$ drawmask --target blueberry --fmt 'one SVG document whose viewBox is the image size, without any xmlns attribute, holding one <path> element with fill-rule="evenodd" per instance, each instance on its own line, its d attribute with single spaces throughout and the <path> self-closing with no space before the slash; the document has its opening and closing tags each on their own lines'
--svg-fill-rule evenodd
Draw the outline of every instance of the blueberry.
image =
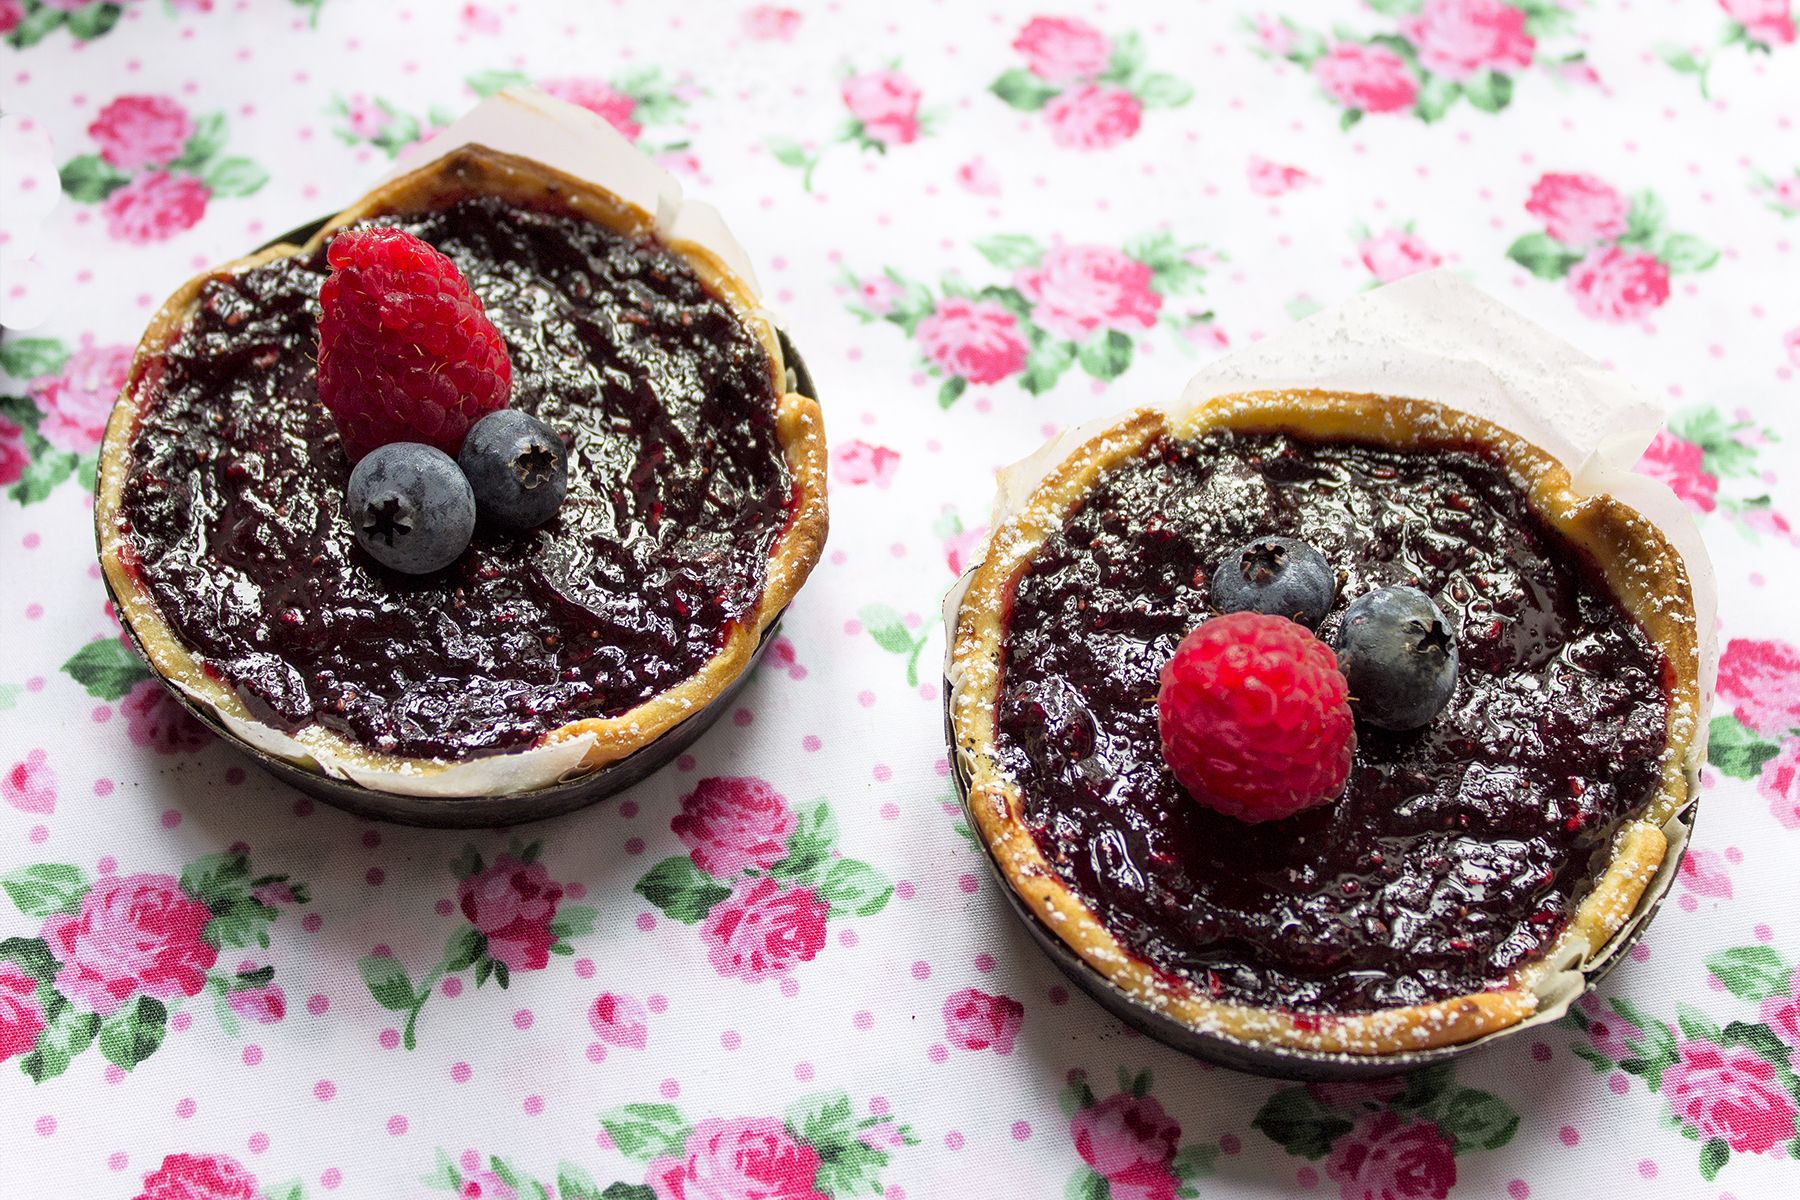
<svg viewBox="0 0 1800 1200">
<path fill-rule="evenodd" d="M 567 486 L 567 451 L 558 433 L 545 422 L 515 409 L 500 409 L 480 419 L 469 431 L 457 460 L 473 490 L 482 518 L 502 527 L 522 530 L 538 526 L 554 516 L 563 501 Z"/>
<path fill-rule="evenodd" d="M 1264 537 L 1246 543 L 1220 562 L 1213 575 L 1211 593 L 1214 606 L 1222 612 L 1250 611 L 1287 617 L 1310 629 L 1316 629 L 1328 611 L 1336 594 L 1336 579 L 1328 562 L 1318 550 L 1298 538 Z"/>
<path fill-rule="evenodd" d="M 1356 599 L 1344 612 L 1337 640 L 1338 661 L 1350 687 L 1352 709 L 1363 722 L 1393 731 L 1424 727 L 1449 702 L 1457 683 L 1458 657 L 1454 637 L 1440 609 L 1427 594 L 1411 586 L 1384 587 Z"/>
<path fill-rule="evenodd" d="M 453 459 L 438 449 L 420 443 L 399 442 L 382 445 L 366 454 L 354 467 L 348 483 L 346 512 L 360 545 L 379 562 L 395 570 L 410 574 L 428 574 L 453 563 L 470 542 L 475 522 L 475 502 L 469 483 Z"/>
</svg>

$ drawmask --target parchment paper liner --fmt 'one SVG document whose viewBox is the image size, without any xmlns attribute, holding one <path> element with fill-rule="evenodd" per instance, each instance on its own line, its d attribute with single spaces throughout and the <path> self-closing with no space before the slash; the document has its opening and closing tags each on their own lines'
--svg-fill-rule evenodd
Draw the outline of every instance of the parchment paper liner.
<svg viewBox="0 0 1800 1200">
<path fill-rule="evenodd" d="M 429 141 L 410 150 L 382 182 L 399 178 L 465 145 L 477 145 L 531 159 L 604 188 L 655 217 L 657 238 L 679 251 L 707 256 L 722 264 L 755 306 L 742 316 L 775 327 L 772 317 L 761 307 L 762 293 L 746 253 L 713 207 L 683 197 L 680 183 L 595 114 L 530 88 L 509 88 L 485 100 Z M 311 725 L 295 736 L 220 708 L 197 689 L 174 680 L 185 694 L 235 736 L 259 751 L 291 762 L 315 765 L 323 774 L 377 791 L 411 796 L 453 798 L 523 792 L 554 784 L 576 773 L 597 741 L 591 733 L 580 733 L 518 751 L 415 770 L 372 769 L 336 752 Z"/>
<path fill-rule="evenodd" d="M 1717 584 L 1710 560 L 1690 512 L 1665 484 L 1632 469 L 1664 422 L 1664 411 L 1612 372 L 1446 269 L 1411 276 L 1314 315 L 1280 334 L 1226 356 L 1195 375 L 1174 403 L 1133 407 L 1157 409 L 1175 429 L 1211 400 L 1245 393 L 1314 390 L 1428 400 L 1479 417 L 1531 442 L 1563 463 L 1578 495 L 1609 494 L 1655 524 L 1682 558 L 1690 581 L 1698 647 L 1699 707 L 1686 761 L 1688 800 L 1660 826 L 1668 844 L 1660 865 L 1622 926 L 1598 948 L 1581 936 L 1565 936 L 1545 955 L 1531 983 L 1539 1006 L 1530 1017 L 1473 1041 L 1403 1057 L 1431 1059 L 1558 1019 L 1637 933 L 1671 886 L 1687 845 L 1717 671 Z M 990 532 L 1017 515 L 1040 484 L 1077 449 L 1126 416 L 1117 412 L 1065 430 L 1030 455 L 1000 472 Z M 954 663 L 958 612 L 987 550 L 985 544 L 944 600 L 946 711 L 953 709 L 962 682 Z M 1270 1046 L 1272 1057 L 1354 1062 L 1371 1057 Z M 966 752 L 949 738 L 958 778 L 967 778 Z M 1136 1002 L 1082 962 L 1095 981 L 1135 1008 Z"/>
</svg>

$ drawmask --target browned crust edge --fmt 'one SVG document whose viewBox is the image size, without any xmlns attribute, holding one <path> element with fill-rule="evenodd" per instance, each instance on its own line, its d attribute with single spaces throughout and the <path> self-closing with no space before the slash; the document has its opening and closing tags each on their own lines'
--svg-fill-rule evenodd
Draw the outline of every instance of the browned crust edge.
<svg viewBox="0 0 1800 1200">
<path fill-rule="evenodd" d="M 1690 584 L 1683 559 L 1653 523 L 1609 496 L 1577 496 L 1566 469 L 1548 453 L 1492 424 L 1429 401 L 1306 391 L 1249 393 L 1216 398 L 1172 426 L 1166 414 L 1149 408 L 1129 415 L 1079 447 L 1038 485 L 1016 514 L 998 525 L 957 611 L 951 660 L 953 748 L 969 778 L 969 805 L 985 846 L 1009 884 L 1039 920 L 1108 982 L 1137 1002 L 1191 1028 L 1244 1041 L 1326 1053 L 1378 1056 L 1462 1043 L 1525 1021 L 1568 986 L 1568 974 L 1585 966 L 1632 918 L 1668 848 L 1662 826 L 1687 803 L 1698 766 L 1701 703 L 1698 644 Z M 1098 478 L 1166 435 L 1187 439 L 1217 427 L 1247 432 L 1287 432 L 1315 438 L 1359 437 L 1407 449 L 1476 444 L 1495 450 L 1522 483 L 1539 514 L 1592 556 L 1622 602 L 1671 663 L 1669 735 L 1659 790 L 1646 812 L 1619 831 L 1609 863 L 1555 944 L 1515 972 L 1503 987 L 1422 1005 L 1355 1014 L 1311 1015 L 1218 1002 L 1186 980 L 1159 970 L 1124 947 L 1046 861 L 1024 823 L 1021 792 L 994 759 L 995 716 L 1002 671 L 1005 601 L 1010 582 Z"/>
<path fill-rule="evenodd" d="M 331 220 L 303 246 L 278 245 L 203 273 L 180 287 L 150 320 L 102 441 L 95 520 L 101 564 L 120 605 L 120 618 L 130 626 L 157 672 L 221 714 L 250 723 L 250 713 L 231 689 L 205 673 L 199 662 L 176 638 L 147 589 L 128 565 L 129 546 L 120 521 L 120 499 L 148 381 L 154 381 L 163 350 L 184 328 L 207 281 L 293 254 L 312 252 L 335 230 L 371 217 L 429 211 L 470 195 L 497 194 L 521 204 L 551 204 L 625 234 L 654 235 L 654 217 L 600 187 L 527 159 L 471 144 L 376 189 Z M 769 353 L 777 400 L 776 433 L 793 480 L 792 520 L 772 547 L 764 589 L 753 612 L 730 628 L 722 649 L 693 675 L 628 712 L 609 718 L 576 720 L 544 735 L 539 746 L 589 734 L 594 744 L 565 779 L 572 779 L 629 756 L 704 709 L 746 670 L 764 633 L 796 594 L 817 562 L 828 532 L 827 459 L 822 411 L 815 400 L 787 389 L 785 362 L 773 326 L 755 304 L 754 292 L 709 251 L 691 242 L 665 243 L 692 265 L 706 285 L 727 300 Z M 449 764 L 376 753 L 316 724 L 293 735 L 300 743 L 367 771 L 416 776 L 435 774 Z M 319 771 L 309 758 L 296 764 Z"/>
</svg>

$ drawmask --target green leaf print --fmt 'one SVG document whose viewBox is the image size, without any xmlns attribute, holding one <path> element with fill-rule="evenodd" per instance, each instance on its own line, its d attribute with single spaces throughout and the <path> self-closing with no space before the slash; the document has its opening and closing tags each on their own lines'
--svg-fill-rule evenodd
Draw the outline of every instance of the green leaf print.
<svg viewBox="0 0 1800 1200">
<path fill-rule="evenodd" d="M 1542 232 L 1535 232 L 1518 238 L 1506 251 L 1507 257 L 1525 268 L 1540 279 L 1553 280 L 1561 279 L 1582 257 L 1580 253 L 1569 248 Z"/>
<path fill-rule="evenodd" d="M 999 268 L 1012 269 L 1036 264 L 1043 256 L 1043 248 L 1038 241 L 1028 235 L 1002 234 L 974 242 L 974 247 L 988 261 Z"/>
<path fill-rule="evenodd" d="M 1705 960 L 1708 971 L 1721 982 L 1731 994 L 1742 1000 L 1755 1003 L 1774 996 L 1786 995 L 1790 969 L 1775 949 L 1765 945 L 1730 948 Z"/>
<path fill-rule="evenodd" d="M 120 700 L 135 684 L 151 677 L 148 669 L 140 658 L 116 638 L 108 638 L 83 646 L 63 664 L 61 669 L 96 699 L 112 702 Z"/>
<path fill-rule="evenodd" d="M 77 912 L 89 885 L 80 869 L 70 864 L 39 864 L 22 868 L 0 878 L 0 887 L 25 916 L 41 919 L 55 914 Z"/>
<path fill-rule="evenodd" d="M 1076 357 L 1077 349 L 1072 343 L 1036 332 L 1021 379 L 1021 384 L 1027 392 L 1033 395 L 1040 395 L 1051 390 Z"/>
<path fill-rule="evenodd" d="M 1780 754 L 1780 746 L 1755 734 L 1730 715 L 1714 716 L 1710 726 L 1708 746 L 1708 762 L 1727 776 L 1744 780 L 1757 779 L 1765 763 Z"/>
<path fill-rule="evenodd" d="M 1462 84 L 1463 93 L 1474 107 L 1484 112 L 1496 113 L 1507 107 L 1511 100 L 1513 92 L 1513 85 L 1511 77 L 1489 70 L 1480 73 Z"/>
<path fill-rule="evenodd" d="M 121 18 L 123 10 L 117 3 L 92 4 L 68 13 L 67 22 L 70 33 L 75 37 L 84 41 L 95 39 L 109 32 Z"/>
<path fill-rule="evenodd" d="M 1004 72 L 989 88 L 992 93 L 1016 109 L 1026 112 L 1036 112 L 1059 93 L 1058 88 L 1025 69 L 1016 68 Z"/>
<path fill-rule="evenodd" d="M 1709 269 L 1716 264 L 1720 256 L 1719 251 L 1697 237 L 1687 234 L 1671 234 L 1663 239 L 1654 252 L 1673 273 L 1697 272 Z"/>
<path fill-rule="evenodd" d="M 828 903 L 833 917 L 874 915 L 884 909 L 894 890 L 893 884 L 882 874 L 866 863 L 852 859 L 840 859 L 832 864 L 818 887 L 818 895 Z"/>
<path fill-rule="evenodd" d="M 1189 84 L 1172 75 L 1161 73 L 1153 73 L 1144 77 L 1134 90 L 1139 100 L 1146 109 L 1179 107 L 1188 103 L 1193 95 L 1193 89 Z"/>
<path fill-rule="evenodd" d="M 695 924 L 701 921 L 715 904 L 729 897 L 730 889 L 699 870 L 686 855 L 671 856 L 655 865 L 639 881 L 633 890 L 672 918 L 687 924 Z"/>
<path fill-rule="evenodd" d="M 20 1059 L 20 1069 L 36 1082 L 40 1083 L 65 1071 L 73 1058 L 90 1046 L 101 1021 L 97 1014 L 77 1012 L 67 998 L 56 992 L 51 992 L 49 1001 L 44 1006 L 45 1027 L 39 1035 L 34 1049 Z"/>
<path fill-rule="evenodd" d="M 1474 1089 L 1461 1089 L 1450 1096 L 1438 1118 L 1439 1126 L 1455 1141 L 1458 1152 L 1473 1149 L 1497 1149 L 1510 1141 L 1519 1128 L 1520 1118 L 1506 1103 L 1490 1093 Z"/>
<path fill-rule="evenodd" d="M 821 800 L 812 808 L 798 812 L 796 831 L 790 836 L 786 856 L 771 868 L 771 874 L 779 878 L 807 884 L 812 883 L 832 852 L 839 835 L 836 819 L 827 801 Z"/>
<path fill-rule="evenodd" d="M 886 605 L 877 604 L 864 607 L 858 615 L 866 630 L 879 647 L 888 653 L 906 657 L 908 686 L 916 687 L 919 682 L 918 665 L 923 651 L 931 639 L 931 632 L 927 630 L 915 636 L 900 613 Z"/>
<path fill-rule="evenodd" d="M 1715 1137 L 1704 1144 L 1700 1153 L 1699 1166 L 1702 1177 L 1708 1182 L 1712 1182 L 1730 1159 L 1730 1147 L 1724 1139 Z"/>
<path fill-rule="evenodd" d="M 940 409 L 947 410 L 954 405 L 967 388 L 967 380 L 960 376 L 953 376 L 945 381 L 941 386 L 938 393 L 937 402 Z"/>
<path fill-rule="evenodd" d="M 1691 1040 L 1701 1040 L 1717 1043 L 1723 1041 L 1723 1031 L 1705 1014 L 1683 1001 L 1677 1005 L 1677 1024 L 1683 1036 Z"/>
<path fill-rule="evenodd" d="M 599 1120 L 619 1151 L 635 1161 L 647 1163 L 661 1156 L 681 1154 L 690 1128 L 678 1110 L 670 1104 L 641 1104 L 633 1103 L 601 1114 Z"/>
<path fill-rule="evenodd" d="M 62 167 L 60 173 L 61 189 L 73 200 L 79 203 L 92 204 L 101 202 L 128 182 L 128 176 L 109 164 L 97 154 L 78 156 Z"/>
<path fill-rule="evenodd" d="M 226 122 L 223 114 L 215 112 L 195 118 L 195 131 L 189 138 L 180 157 L 169 164 L 170 169 L 192 173 L 200 173 L 203 167 L 223 150 L 227 139 Z"/>
<path fill-rule="evenodd" d="M 0 343 L 0 370 L 16 379 L 27 380 L 53 374 L 61 370 L 69 355 L 62 342 L 51 338 L 9 338 Z M 26 401 L 27 405 L 36 413 L 35 406 Z"/>
<path fill-rule="evenodd" d="M 13 937 L 0 942 L 0 961 L 10 962 L 18 966 L 41 984 L 48 985 L 53 983 L 59 965 L 51 952 L 47 943 L 40 938 L 25 938 Z"/>
<path fill-rule="evenodd" d="M 591 1174 L 574 1162 L 563 1161 L 558 1164 L 556 1191 L 559 1200 L 603 1200 L 603 1193 Z"/>
<path fill-rule="evenodd" d="M 1134 347 L 1130 336 L 1119 330 L 1108 330 L 1099 332 L 1078 351 L 1078 359 L 1084 371 L 1092 377 L 1105 381 L 1116 379 L 1128 369 L 1132 360 Z"/>
<path fill-rule="evenodd" d="M 98 1035 L 101 1051 L 109 1061 L 128 1071 L 152 1055 L 161 1043 L 166 1031 L 167 1009 L 159 1000 L 141 995 L 101 1024 Z"/>
<path fill-rule="evenodd" d="M 261 189 L 268 180 L 267 171 L 248 159 L 240 157 L 228 157 L 214 161 L 202 171 L 200 177 L 217 198 L 233 198 L 251 195 Z"/>
<path fill-rule="evenodd" d="M 372 997 L 381 1007 L 394 1011 L 411 1011 L 415 1006 L 416 997 L 406 969 L 392 955 L 370 955 L 358 961 L 359 972 Z"/>
<path fill-rule="evenodd" d="M 654 1189 L 647 1185 L 622 1182 L 610 1184 L 603 1192 L 597 1193 L 599 1200 L 658 1200 Z"/>
<path fill-rule="evenodd" d="M 1653 192 L 1647 189 L 1634 194 L 1627 219 L 1627 231 L 1619 238 L 1619 244 L 1626 248 L 1646 248 L 1656 240 L 1666 219 L 1666 209 L 1660 198 Z"/>
<path fill-rule="evenodd" d="M 1251 1124 L 1293 1155 L 1315 1160 L 1325 1157 L 1335 1139 L 1352 1130 L 1353 1124 L 1350 1119 L 1320 1104 L 1305 1087 L 1292 1087 L 1272 1094 Z"/>
<path fill-rule="evenodd" d="M 465 83 L 478 97 L 487 98 L 509 87 L 529 85 L 531 81 L 528 76 L 521 72 L 513 70 L 489 70 L 474 73 L 466 77 Z"/>
</svg>

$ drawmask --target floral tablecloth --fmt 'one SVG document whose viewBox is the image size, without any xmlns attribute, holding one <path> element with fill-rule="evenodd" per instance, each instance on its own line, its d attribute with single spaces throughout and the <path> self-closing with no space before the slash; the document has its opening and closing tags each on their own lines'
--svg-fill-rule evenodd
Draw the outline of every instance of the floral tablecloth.
<svg viewBox="0 0 1800 1200">
<path fill-rule="evenodd" d="M 1793 447 L 1800 438 L 1800 48 L 1788 0 L 1416 0 L 1033 4 L 449 3 L 328 0 L 0 0 L 0 269 L 0 617 L 0 1194 L 94 1198 L 501 1196 L 673 1200 L 1264 1196 L 1563 1198 L 1605 1189 L 1708 1199 L 1794 1195 L 1800 1034 L 1800 681 Z M 1070 422 L 1174 393 L 1199 364 L 1364 288 L 1442 263 L 1618 368 L 1672 413 L 1641 468 L 1669 481 L 1699 518 L 1721 576 L 1723 664 L 1703 816 L 1671 902 L 1630 960 L 1565 1020 L 1468 1060 L 1388 1085 L 1295 1087 L 1206 1068 L 1119 1027 L 1039 957 L 995 895 L 953 802 L 942 746 L 937 603 L 982 532 L 995 469 Z M 94 568 L 88 491 L 102 422 L 151 308 L 187 276 L 353 198 L 403 150 L 492 90 L 523 80 L 599 112 L 728 214 L 819 381 L 832 437 L 833 542 L 736 710 L 672 768 L 591 811 L 516 831 L 441 834 L 353 820 L 268 780 L 181 714 L 123 645 Z"/>
</svg>

